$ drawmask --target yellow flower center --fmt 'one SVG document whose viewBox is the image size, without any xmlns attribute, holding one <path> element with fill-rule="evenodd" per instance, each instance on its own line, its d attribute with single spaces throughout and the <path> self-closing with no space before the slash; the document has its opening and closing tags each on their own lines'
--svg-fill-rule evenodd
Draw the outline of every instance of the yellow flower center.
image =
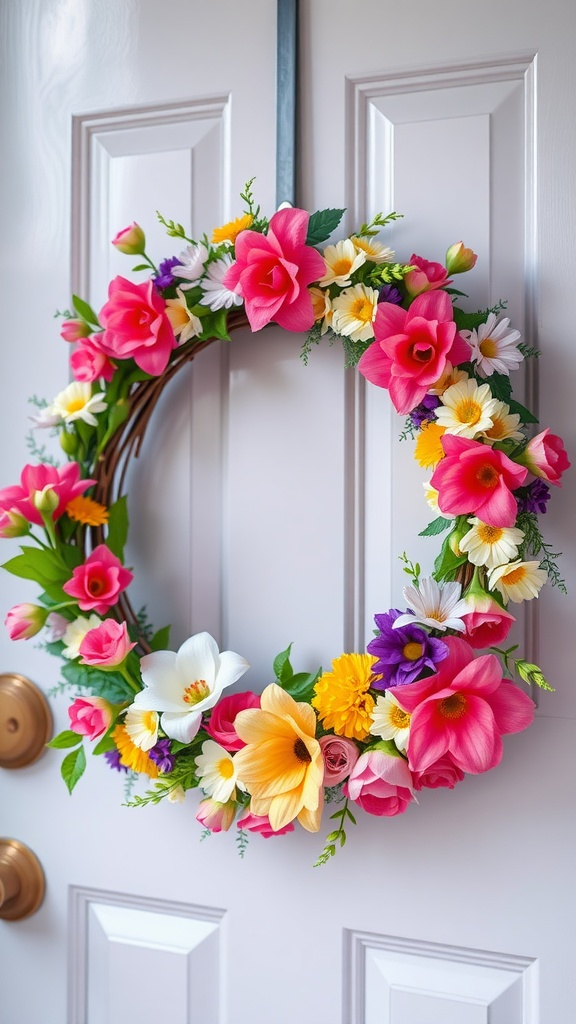
<svg viewBox="0 0 576 1024">
<path fill-rule="evenodd" d="M 295 755 L 298 761 L 305 763 L 310 763 L 312 759 L 310 754 L 304 742 L 301 738 L 297 738 L 294 744 L 293 749 Z"/>
<path fill-rule="evenodd" d="M 410 661 L 416 661 L 422 656 L 424 648 L 423 649 L 423 644 L 416 642 L 408 642 L 403 649 L 403 654 L 406 659 Z"/>
<path fill-rule="evenodd" d="M 221 777 L 225 779 L 229 779 L 233 776 L 234 772 L 234 768 L 231 758 L 223 758 L 218 762 L 217 766 L 217 770 Z"/>
<path fill-rule="evenodd" d="M 488 463 L 479 467 L 476 474 L 476 478 L 482 486 L 488 489 L 492 489 L 496 487 L 499 479 L 499 475 L 494 467 Z"/>
<path fill-rule="evenodd" d="M 470 398 L 466 398 L 459 402 L 454 410 L 456 418 L 462 423 L 466 423 L 472 425 L 476 424 L 480 420 L 482 413 L 482 408 L 477 402 Z"/>
<path fill-rule="evenodd" d="M 511 570 L 502 577 L 502 581 L 507 585 L 514 585 L 522 581 L 526 576 L 526 571 L 525 567 L 518 567 Z"/>
<path fill-rule="evenodd" d="M 364 296 L 353 301 L 350 308 L 350 312 L 351 316 L 363 323 L 368 323 L 372 321 L 374 308 L 369 299 Z"/>
<path fill-rule="evenodd" d="M 481 354 L 487 358 L 494 358 L 498 353 L 498 347 L 496 342 L 493 338 L 489 337 L 480 342 L 479 349 Z"/>
<path fill-rule="evenodd" d="M 498 542 L 501 538 L 503 534 L 503 529 L 488 525 L 489 524 L 481 524 L 478 528 L 478 536 L 481 541 L 487 544 L 491 545 Z"/>
<path fill-rule="evenodd" d="M 148 711 L 143 713 L 142 720 L 142 725 L 145 730 L 151 733 L 155 733 L 157 722 L 157 715 L 155 711 Z"/>
<path fill-rule="evenodd" d="M 446 698 L 439 702 L 438 709 L 442 717 L 449 719 L 459 719 L 465 714 L 468 704 L 467 698 L 462 693 L 456 693 L 451 696 Z"/>
<path fill-rule="evenodd" d="M 86 403 L 83 398 L 77 398 L 69 401 L 67 408 L 67 413 L 70 414 L 74 413 L 83 409 Z"/>
<path fill-rule="evenodd" d="M 401 729 L 408 728 L 410 721 L 410 714 L 406 712 L 402 709 L 394 705 L 390 713 L 390 721 L 392 726 Z"/>
<path fill-rule="evenodd" d="M 348 258 L 342 257 L 334 262 L 331 268 L 335 276 L 347 276 L 350 272 L 352 265 L 352 261 Z"/>
<path fill-rule="evenodd" d="M 205 680 L 201 679 L 194 682 L 184 689 L 183 700 L 186 704 L 196 705 L 207 697 L 208 697 L 211 691 Z"/>
<path fill-rule="evenodd" d="M 504 439 L 507 435 L 507 430 L 505 420 L 498 417 L 493 417 L 493 424 L 490 429 L 486 431 L 486 436 L 493 440 Z"/>
</svg>

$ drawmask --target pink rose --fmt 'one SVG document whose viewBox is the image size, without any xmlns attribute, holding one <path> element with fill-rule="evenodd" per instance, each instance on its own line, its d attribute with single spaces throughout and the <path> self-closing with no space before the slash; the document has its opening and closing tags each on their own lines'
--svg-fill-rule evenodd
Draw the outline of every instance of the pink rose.
<svg viewBox="0 0 576 1024">
<path fill-rule="evenodd" d="M 232 824 L 236 813 L 236 806 L 235 802 L 231 800 L 226 803 L 220 803 L 210 798 L 206 798 L 200 802 L 196 818 L 199 822 L 212 832 L 228 831 Z"/>
<path fill-rule="evenodd" d="M 101 697 L 77 697 L 68 709 L 71 730 L 87 737 L 92 741 L 105 733 L 111 724 L 113 717 L 113 709 L 109 702 Z"/>
<path fill-rule="evenodd" d="M 206 732 L 227 751 L 231 752 L 238 751 L 246 745 L 240 738 L 235 729 L 234 724 L 237 714 L 241 711 L 251 708 L 260 708 L 260 696 L 250 691 L 224 696 L 213 710 L 209 721 L 204 727 Z"/>
<path fill-rule="evenodd" d="M 242 818 L 237 821 L 238 828 L 250 831 L 261 835 L 265 838 L 269 838 L 273 836 L 279 836 L 294 831 L 294 826 L 291 821 L 278 831 L 274 831 L 271 826 L 267 815 L 255 815 L 247 811 Z"/>
<path fill-rule="evenodd" d="M 88 337 L 91 333 L 91 328 L 85 321 L 78 319 L 69 319 L 64 321 L 60 332 L 61 336 L 66 342 L 73 343 L 78 341 L 82 338 Z"/>
<path fill-rule="evenodd" d="M 105 614 L 117 601 L 120 594 L 131 582 L 133 575 L 130 571 L 124 568 L 119 560 L 105 544 L 99 544 L 82 565 L 73 570 L 73 577 L 62 586 L 65 592 L 78 600 L 79 608 L 84 611 L 93 611 L 100 615 Z"/>
<path fill-rule="evenodd" d="M 259 330 L 273 320 L 288 331 L 301 332 L 309 330 L 315 321 L 312 300 L 307 286 L 322 277 L 325 271 L 324 259 L 315 249 L 305 244 L 309 219 L 308 212 L 295 208 L 279 210 L 271 219 L 267 236 L 252 230 L 244 230 L 237 236 L 235 246 L 236 261 L 228 270 L 223 279 L 224 286 L 244 298 L 246 312 L 253 332 Z"/>
<path fill-rule="evenodd" d="M 18 513 L 29 522 L 42 526 L 43 520 L 34 500 L 48 490 L 56 497 L 52 507 L 52 520 L 57 520 L 65 511 L 68 502 L 78 495 L 82 494 L 97 481 L 90 479 L 80 479 L 80 466 L 75 462 L 70 462 L 61 467 L 54 467 L 48 464 L 26 465 L 22 472 L 20 485 L 9 486 L 0 490 L 0 509 L 7 513 Z"/>
<path fill-rule="evenodd" d="M 449 755 L 445 755 L 436 761 L 423 771 L 412 771 L 413 786 L 415 790 L 419 791 L 424 788 L 448 788 L 453 789 L 458 782 L 463 780 L 464 776 L 464 772 L 453 762 Z"/>
<path fill-rule="evenodd" d="M 159 376 L 166 368 L 172 351 L 178 344 L 166 313 L 166 304 L 156 290 L 152 281 L 135 284 L 118 275 L 109 285 L 109 299 L 100 312 L 100 320 L 105 328 L 100 340 L 101 349 L 114 359 L 134 359 L 139 368 L 153 376 Z"/>
<path fill-rule="evenodd" d="M 93 382 L 102 378 L 110 382 L 115 372 L 116 368 L 107 355 L 100 347 L 97 335 L 81 341 L 70 357 L 70 364 L 75 380 L 83 382 Z"/>
<path fill-rule="evenodd" d="M 130 650 L 136 646 L 136 642 L 130 642 L 125 621 L 120 623 L 112 619 L 105 619 L 99 626 L 88 631 L 80 644 L 79 651 L 81 656 L 80 663 L 86 665 L 113 668 L 121 664 L 125 659 Z"/>
<path fill-rule="evenodd" d="M 368 813 L 380 816 L 394 816 L 404 812 L 413 798 L 412 789 L 412 777 L 407 763 L 403 758 L 395 756 L 380 748 L 372 748 L 361 755 L 356 763 L 344 788 L 344 794 L 356 802 Z"/>
<path fill-rule="evenodd" d="M 481 649 L 501 644 L 506 638 L 515 619 L 512 615 L 503 608 L 489 595 L 472 593 L 467 596 L 467 605 L 471 610 L 461 616 L 467 630 L 463 635 L 463 639 L 467 641 L 472 648 Z"/>
<path fill-rule="evenodd" d="M 405 275 L 404 282 L 409 296 L 414 297 L 425 292 L 442 288 L 452 282 L 447 280 L 448 274 L 446 268 L 439 263 L 428 261 L 413 253 L 408 263 L 416 268 Z"/>
<path fill-rule="evenodd" d="M 23 603 L 13 607 L 8 613 L 5 620 L 5 624 L 11 640 L 26 639 L 36 635 L 45 625 L 49 610 L 29 603 Z"/>
<path fill-rule="evenodd" d="M 359 757 L 359 751 L 355 743 L 348 738 L 326 735 L 319 739 L 324 761 L 324 786 L 335 786 L 349 776 Z"/>
<path fill-rule="evenodd" d="M 128 255 L 142 255 L 145 251 L 145 234 L 141 227 L 134 221 L 131 225 L 119 231 L 111 243 L 121 252 Z"/>
<path fill-rule="evenodd" d="M 549 483 L 560 486 L 560 478 L 563 472 L 569 468 L 571 464 L 568 459 L 562 440 L 559 436 L 550 433 L 549 427 L 530 440 L 522 455 L 518 457 L 518 462 L 525 466 L 534 475 L 543 479 Z"/>
</svg>

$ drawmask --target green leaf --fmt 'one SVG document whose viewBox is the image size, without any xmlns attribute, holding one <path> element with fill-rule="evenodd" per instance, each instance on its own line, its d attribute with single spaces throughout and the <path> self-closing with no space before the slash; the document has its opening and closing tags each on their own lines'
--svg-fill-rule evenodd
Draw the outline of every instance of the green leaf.
<svg viewBox="0 0 576 1024">
<path fill-rule="evenodd" d="M 145 271 L 143 270 L 150 271 L 151 268 L 150 268 L 149 264 L 143 263 L 144 264 L 139 264 L 135 266 L 132 268 L 132 272 Z"/>
<path fill-rule="evenodd" d="M 154 633 L 154 634 L 150 641 L 150 647 L 152 651 L 168 650 L 171 625 L 166 625 Z"/>
<path fill-rule="evenodd" d="M 107 545 L 116 557 L 123 561 L 124 548 L 128 535 L 129 524 L 127 506 L 127 496 L 123 495 L 109 508 L 109 515 L 107 535 L 106 541 Z"/>
<path fill-rule="evenodd" d="M 65 730 L 61 732 L 45 745 L 48 747 L 55 749 L 62 749 L 77 746 L 82 742 L 82 736 L 70 730 Z"/>
<path fill-rule="evenodd" d="M 509 408 L 511 413 L 520 415 L 520 421 L 525 424 L 534 423 L 538 423 L 539 421 L 537 417 L 529 410 L 520 403 L 511 398 L 508 401 Z"/>
<path fill-rule="evenodd" d="M 283 687 L 296 701 L 310 703 L 314 693 L 314 687 L 322 671 L 320 667 L 316 673 L 297 673 L 290 676 L 287 680 L 282 682 Z"/>
<path fill-rule="evenodd" d="M 54 551 L 24 546 L 21 549 L 22 554 L 14 557 L 2 566 L 7 571 L 19 577 L 33 580 L 37 582 L 52 596 L 49 589 L 51 584 L 56 583 L 63 584 L 70 578 L 70 572 L 65 562 Z"/>
<path fill-rule="evenodd" d="M 109 730 L 101 739 L 92 751 L 92 754 L 97 756 L 109 751 L 118 749 L 111 736 L 111 730 Z M 114 723 L 113 729 L 116 725 L 116 721 Z"/>
<path fill-rule="evenodd" d="M 434 578 L 439 582 L 451 576 L 460 565 L 464 564 L 467 560 L 467 555 L 456 556 L 449 545 L 449 536 L 444 541 L 441 551 L 434 564 Z"/>
<path fill-rule="evenodd" d="M 536 664 L 530 663 L 521 659 L 516 662 L 516 669 L 521 678 L 529 684 L 536 685 L 540 688 L 554 693 L 554 688 L 548 684 L 540 668 Z"/>
<path fill-rule="evenodd" d="M 325 209 L 327 210 L 317 211 L 310 216 L 306 241 L 306 245 L 313 246 L 317 246 L 326 240 L 339 224 L 346 209 Z"/>
<path fill-rule="evenodd" d="M 86 758 L 83 746 L 67 755 L 61 765 L 61 773 L 69 791 L 71 793 L 84 772 L 86 765 Z"/>
<path fill-rule="evenodd" d="M 61 674 L 70 685 L 89 690 L 94 695 L 103 697 L 112 703 L 120 704 L 133 699 L 134 691 L 120 674 L 110 671 L 99 670 L 71 661 L 61 667 Z"/>
<path fill-rule="evenodd" d="M 284 685 L 293 675 L 293 670 L 289 658 L 292 646 L 292 642 L 286 650 L 277 655 L 273 663 L 273 668 L 276 678 L 281 685 Z"/>
<path fill-rule="evenodd" d="M 202 327 L 202 339 L 211 337 L 229 341 L 230 338 L 227 327 L 227 310 L 223 308 L 204 316 Z"/>
<path fill-rule="evenodd" d="M 446 519 L 440 515 L 430 523 L 428 525 L 424 530 L 419 533 L 419 536 L 434 536 L 441 533 L 453 524 L 453 520 Z"/>
<path fill-rule="evenodd" d="M 510 405 L 512 387 L 510 379 L 508 376 L 494 372 L 489 379 L 490 390 L 493 397 Z"/>
<path fill-rule="evenodd" d="M 74 294 L 72 298 L 74 308 L 78 316 L 84 320 L 89 324 L 93 326 L 100 327 L 99 321 L 97 315 L 92 309 L 89 304 Z"/>
</svg>

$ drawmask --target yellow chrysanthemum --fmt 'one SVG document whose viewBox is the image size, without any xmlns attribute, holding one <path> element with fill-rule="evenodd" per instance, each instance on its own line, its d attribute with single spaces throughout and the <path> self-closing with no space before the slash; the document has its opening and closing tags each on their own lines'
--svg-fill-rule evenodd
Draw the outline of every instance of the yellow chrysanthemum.
<svg viewBox="0 0 576 1024">
<path fill-rule="evenodd" d="M 315 695 L 311 703 L 318 713 L 324 727 L 333 730 L 336 734 L 353 739 L 364 740 L 369 736 L 372 723 L 372 713 L 375 704 L 374 699 L 368 691 L 375 680 L 382 677 L 372 674 L 372 667 L 377 659 L 371 655 L 351 653 L 342 655 L 332 661 L 332 672 L 324 673 L 315 686 Z"/>
<path fill-rule="evenodd" d="M 435 468 L 444 456 L 444 451 L 441 441 L 442 436 L 445 432 L 445 427 L 441 426 L 434 422 L 430 422 L 424 423 L 417 439 L 415 449 L 415 458 L 421 467 L 426 468 Z"/>
<path fill-rule="evenodd" d="M 73 520 L 89 526 L 99 526 L 108 523 L 108 511 L 105 506 L 88 497 L 82 495 L 78 495 L 69 502 L 66 507 L 66 514 Z"/>
<path fill-rule="evenodd" d="M 126 767 L 136 772 L 146 774 L 153 779 L 158 778 L 159 774 L 159 770 L 157 766 L 146 753 L 135 745 L 130 738 L 124 725 L 118 724 L 111 735 L 120 755 L 120 763 Z"/>
<path fill-rule="evenodd" d="M 249 228 L 253 222 L 253 216 L 250 214 L 246 214 L 225 224 L 219 228 L 214 229 L 212 237 L 212 244 L 216 245 L 228 242 L 233 244 L 240 232 Z"/>
</svg>

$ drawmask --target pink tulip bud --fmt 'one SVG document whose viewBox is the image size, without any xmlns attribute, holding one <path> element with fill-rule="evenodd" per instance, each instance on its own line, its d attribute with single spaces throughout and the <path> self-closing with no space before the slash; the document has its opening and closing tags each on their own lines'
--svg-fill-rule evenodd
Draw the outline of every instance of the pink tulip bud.
<svg viewBox="0 0 576 1024">
<path fill-rule="evenodd" d="M 89 697 L 83 698 L 77 697 L 68 709 L 71 730 L 81 735 L 87 736 L 89 740 L 94 740 L 105 733 L 111 724 L 113 717 L 112 705 L 102 697 Z"/>
<path fill-rule="evenodd" d="M 112 241 L 112 244 L 121 252 L 128 255 L 142 255 L 145 251 L 145 235 L 141 227 L 135 221 L 133 224 L 119 232 Z"/>
<path fill-rule="evenodd" d="M 477 260 L 477 256 L 470 248 L 466 248 L 461 240 L 448 248 L 446 255 L 446 269 L 448 274 L 454 274 L 466 272 L 472 269 L 475 265 Z"/>
<path fill-rule="evenodd" d="M 69 319 L 64 321 L 60 334 L 65 341 L 73 344 L 82 338 L 86 338 L 92 333 L 90 327 L 85 321 L 78 319 Z"/>
<path fill-rule="evenodd" d="M 5 620 L 5 624 L 11 640 L 27 639 L 37 634 L 45 625 L 49 610 L 29 603 L 24 603 L 13 607 L 8 613 Z"/>
<path fill-rule="evenodd" d="M 203 825 L 212 832 L 228 831 L 231 826 L 236 812 L 236 806 L 235 801 L 231 800 L 226 803 L 221 803 L 216 801 L 211 798 L 206 798 L 200 802 L 196 819 Z"/>
<path fill-rule="evenodd" d="M 522 455 L 515 460 L 527 468 L 533 475 L 539 477 L 549 483 L 560 486 L 560 479 L 564 471 L 568 469 L 570 465 L 562 440 L 559 436 L 550 433 L 549 427 L 530 440 Z"/>
</svg>

